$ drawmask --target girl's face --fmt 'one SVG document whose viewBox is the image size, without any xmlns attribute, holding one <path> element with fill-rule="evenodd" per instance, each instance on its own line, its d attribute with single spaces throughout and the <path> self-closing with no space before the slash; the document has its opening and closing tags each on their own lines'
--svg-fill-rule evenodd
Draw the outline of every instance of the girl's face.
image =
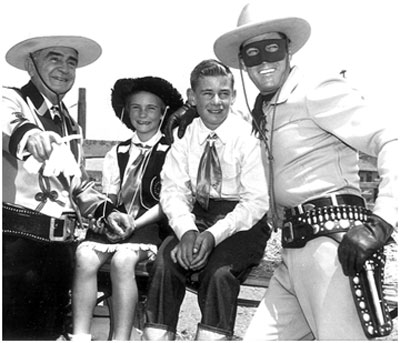
<svg viewBox="0 0 400 343">
<path fill-rule="evenodd" d="M 165 106 L 162 100 L 156 95 L 152 93 L 144 91 L 140 91 L 128 97 L 126 105 L 129 115 L 130 120 L 139 137 L 142 141 L 146 141 L 153 137 L 156 133 L 158 131 Z"/>
</svg>

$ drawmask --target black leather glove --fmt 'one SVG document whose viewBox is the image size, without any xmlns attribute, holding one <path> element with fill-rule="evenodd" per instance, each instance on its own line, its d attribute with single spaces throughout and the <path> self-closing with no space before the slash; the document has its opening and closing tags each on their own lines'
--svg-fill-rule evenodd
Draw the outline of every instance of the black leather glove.
<svg viewBox="0 0 400 343">
<path fill-rule="evenodd" d="M 357 225 L 351 228 L 344 236 L 338 248 L 338 255 L 343 271 L 346 276 L 353 276 L 362 269 L 364 263 L 372 254 L 385 245 L 385 244 L 389 239 L 393 231 L 394 227 L 378 216 L 373 214 L 369 216 L 368 223 Z"/>
<path fill-rule="evenodd" d="M 169 116 L 165 126 L 164 132 L 166 139 L 169 144 L 172 144 L 174 140 L 173 135 L 173 129 L 179 126 L 178 133 L 178 138 L 182 138 L 185 132 L 188 125 L 192 122 L 194 118 L 198 117 L 198 115 L 195 107 L 186 102 L 185 104 Z"/>
</svg>

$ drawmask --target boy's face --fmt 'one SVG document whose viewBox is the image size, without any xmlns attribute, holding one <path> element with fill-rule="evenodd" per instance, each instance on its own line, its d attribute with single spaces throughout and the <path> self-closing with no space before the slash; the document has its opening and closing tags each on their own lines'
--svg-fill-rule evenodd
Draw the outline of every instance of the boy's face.
<svg viewBox="0 0 400 343">
<path fill-rule="evenodd" d="M 164 108 L 165 107 L 162 100 L 154 94 L 144 91 L 140 91 L 128 97 L 126 104 L 129 114 L 130 120 L 141 140 L 147 140 L 154 136 L 158 130 Z"/>
<path fill-rule="evenodd" d="M 196 107 L 197 111 L 205 126 L 211 130 L 214 130 L 221 125 L 228 115 L 232 104 L 233 104 L 236 96 L 236 92 L 232 87 L 232 79 L 227 76 L 208 76 L 200 78 L 195 89 L 188 90 L 193 103 Z"/>
</svg>

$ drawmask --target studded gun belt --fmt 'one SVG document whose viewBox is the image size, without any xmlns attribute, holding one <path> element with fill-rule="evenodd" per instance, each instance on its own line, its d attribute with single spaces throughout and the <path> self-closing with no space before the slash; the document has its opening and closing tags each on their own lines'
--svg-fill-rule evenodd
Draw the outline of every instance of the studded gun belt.
<svg viewBox="0 0 400 343">
<path fill-rule="evenodd" d="M 39 212 L 11 204 L 3 202 L 3 221 L 2 230 L 3 234 L 30 239 L 38 242 L 49 243 L 53 242 L 64 243 L 68 243 L 74 241 L 74 232 L 76 224 L 76 215 L 73 213 L 66 213 L 60 218 L 56 218 L 50 217 Z"/>
<path fill-rule="evenodd" d="M 362 222 L 366 222 L 371 212 L 365 207 L 365 203 L 363 198 L 353 195 L 343 194 L 345 195 L 336 195 L 315 199 L 293 208 L 286 209 L 285 218 L 282 229 L 282 246 L 285 248 L 301 248 L 310 240 L 323 235 L 331 235 L 348 231 L 349 228 Z"/>
</svg>

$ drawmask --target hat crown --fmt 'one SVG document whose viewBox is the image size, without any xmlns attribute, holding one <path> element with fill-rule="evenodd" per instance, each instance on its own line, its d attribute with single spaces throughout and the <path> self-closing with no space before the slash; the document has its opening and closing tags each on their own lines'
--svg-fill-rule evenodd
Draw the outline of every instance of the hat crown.
<svg viewBox="0 0 400 343">
<path fill-rule="evenodd" d="M 258 22 L 265 21 L 264 11 L 262 9 L 258 8 L 256 10 L 256 6 L 255 6 L 251 4 L 247 4 L 242 10 L 242 11 L 238 19 L 237 25 L 238 27 L 252 23 Z"/>
</svg>

